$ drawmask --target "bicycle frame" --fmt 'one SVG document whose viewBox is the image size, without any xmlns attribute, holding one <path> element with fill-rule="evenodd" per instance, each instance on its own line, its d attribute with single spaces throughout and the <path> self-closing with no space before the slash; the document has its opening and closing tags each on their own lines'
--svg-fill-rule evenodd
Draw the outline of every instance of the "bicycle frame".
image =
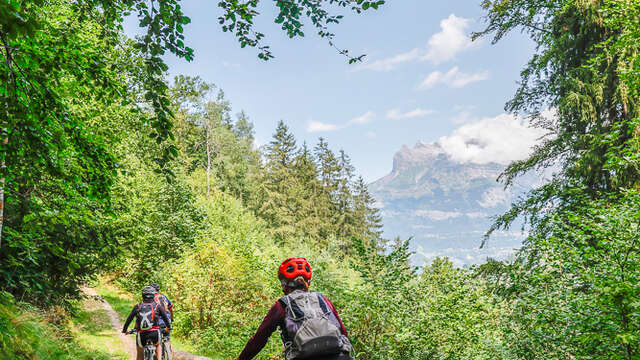
<svg viewBox="0 0 640 360">
<path fill-rule="evenodd" d="M 144 346 L 143 355 L 143 359 L 146 360 L 157 360 L 156 353 L 156 345 L 152 344 L 151 342 L 147 341 L 147 342 Z M 127 334 L 133 334 L 137 332 L 136 329 L 133 329 L 129 331 L 128 330 Z M 164 359 L 164 350 L 163 352 L 160 359 Z M 162 340 L 162 348 L 164 349 L 164 340 Z M 164 360 L 170 360 L 171 358 L 169 354 L 169 357 Z"/>
</svg>

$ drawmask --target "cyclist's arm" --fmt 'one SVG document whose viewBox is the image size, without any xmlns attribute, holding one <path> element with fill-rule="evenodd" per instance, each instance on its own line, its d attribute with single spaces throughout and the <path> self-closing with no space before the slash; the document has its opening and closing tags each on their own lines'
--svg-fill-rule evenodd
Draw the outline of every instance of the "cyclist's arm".
<svg viewBox="0 0 640 360">
<path fill-rule="evenodd" d="M 123 333 L 127 332 L 127 329 L 129 325 L 135 316 L 137 311 L 137 305 L 135 305 L 132 310 L 128 316 L 126 320 L 122 331 Z"/>
<path fill-rule="evenodd" d="M 250 360 L 258 354 L 266 344 L 271 335 L 284 320 L 285 316 L 285 312 L 283 307 L 278 300 L 271 308 L 265 317 L 262 323 L 257 330 L 254 336 L 248 341 L 243 350 L 237 359 L 238 360 Z"/>
<path fill-rule="evenodd" d="M 173 303 L 165 296 L 164 295 L 166 302 L 167 300 L 168 305 L 168 309 L 171 316 L 171 320 L 173 321 L 174 320 L 174 316 Z"/>
<path fill-rule="evenodd" d="M 339 316 L 337 311 L 334 306 L 326 296 L 324 298 L 333 313 L 336 317 L 340 325 L 340 328 L 341 332 L 344 336 L 348 336 L 346 329 L 340 317 Z"/>
<path fill-rule="evenodd" d="M 159 306 L 158 309 L 161 317 L 165 324 L 167 328 L 171 328 L 171 322 L 169 319 L 165 310 L 162 306 Z"/>
</svg>

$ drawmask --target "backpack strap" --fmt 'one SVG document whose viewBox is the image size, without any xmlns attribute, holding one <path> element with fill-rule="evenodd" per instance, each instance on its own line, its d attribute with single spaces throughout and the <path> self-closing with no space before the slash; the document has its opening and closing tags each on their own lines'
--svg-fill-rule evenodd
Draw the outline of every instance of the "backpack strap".
<svg viewBox="0 0 640 360">
<path fill-rule="evenodd" d="M 154 320 L 154 316 L 157 310 L 157 304 L 154 303 L 156 302 L 152 302 L 151 305 L 152 311 L 151 318 L 152 322 Z"/>
<path fill-rule="evenodd" d="M 292 300 L 289 296 L 284 296 L 286 297 L 281 298 L 281 300 L 284 304 L 287 310 L 290 311 L 293 316 L 294 319 L 300 319 L 304 318 L 305 315 L 296 302 Z"/>
<path fill-rule="evenodd" d="M 318 292 L 316 294 L 318 298 L 319 305 L 324 315 L 326 315 L 330 313 L 331 312 L 328 308 L 328 306 L 326 303 L 322 294 Z"/>
</svg>

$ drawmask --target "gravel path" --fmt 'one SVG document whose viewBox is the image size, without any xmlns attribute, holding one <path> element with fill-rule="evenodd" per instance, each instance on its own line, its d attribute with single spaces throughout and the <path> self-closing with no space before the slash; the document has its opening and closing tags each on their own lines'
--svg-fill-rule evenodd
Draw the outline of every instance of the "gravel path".
<svg viewBox="0 0 640 360">
<path fill-rule="evenodd" d="M 85 287 L 81 290 L 88 296 L 97 299 L 102 305 L 103 309 L 107 311 L 111 325 L 119 335 L 120 339 L 124 345 L 127 353 L 132 360 L 136 360 L 136 345 L 134 336 L 122 334 L 121 332 L 123 325 L 120 320 L 118 315 L 108 302 L 101 298 L 93 288 Z M 190 354 L 190 353 L 178 350 L 174 350 L 174 360 L 213 360 L 211 358 Z"/>
</svg>

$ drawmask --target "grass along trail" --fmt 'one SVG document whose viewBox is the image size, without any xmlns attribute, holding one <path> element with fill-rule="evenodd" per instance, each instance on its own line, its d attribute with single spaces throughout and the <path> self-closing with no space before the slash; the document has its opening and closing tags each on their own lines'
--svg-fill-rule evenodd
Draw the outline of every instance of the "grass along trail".
<svg viewBox="0 0 640 360">
<path fill-rule="evenodd" d="M 136 360 L 136 347 L 135 340 L 132 336 L 126 335 L 121 332 L 122 324 L 117 314 L 110 305 L 110 304 L 98 295 L 94 288 L 84 287 L 82 289 L 83 293 L 99 303 L 105 312 L 114 331 L 117 333 L 120 340 L 124 346 L 124 349 L 129 358 Z"/>
</svg>

